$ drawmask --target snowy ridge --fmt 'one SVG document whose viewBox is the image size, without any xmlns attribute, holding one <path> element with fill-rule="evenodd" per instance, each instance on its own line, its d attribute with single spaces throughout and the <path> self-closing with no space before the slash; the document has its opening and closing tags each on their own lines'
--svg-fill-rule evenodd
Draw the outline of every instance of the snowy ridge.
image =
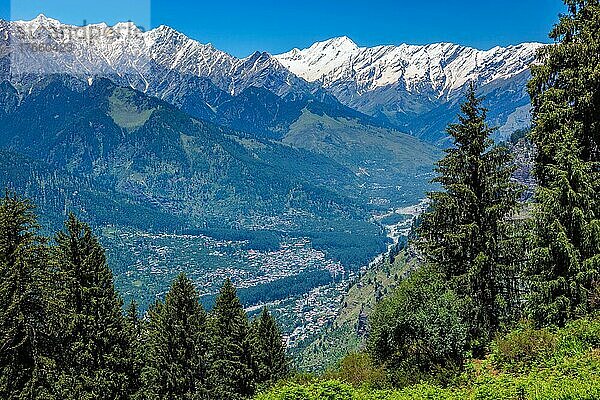
<svg viewBox="0 0 600 400">
<path fill-rule="evenodd" d="M 10 75 L 15 76 L 31 74 L 66 73 L 92 78 L 96 76 L 115 76 L 129 80 L 129 85 L 148 92 L 160 84 L 158 74 L 163 76 L 171 70 L 180 74 L 210 79 L 220 89 L 234 95 L 251 86 L 263 86 L 281 96 L 296 90 L 309 90 L 313 87 L 287 70 L 274 58 L 266 53 L 254 54 L 241 60 L 217 49 L 209 44 L 202 44 L 167 26 L 162 26 L 143 33 L 134 23 L 119 23 L 112 27 L 102 24 L 88 25 L 84 27 L 62 24 L 56 20 L 41 15 L 30 21 L 15 21 L 0 25 L 0 39 L 5 41 L 10 52 Z M 51 45 L 48 51 L 38 51 L 39 43 Z"/>
<path fill-rule="evenodd" d="M 537 43 L 526 43 L 515 46 L 498 47 L 485 51 L 449 43 L 439 43 L 422 46 L 404 44 L 397 46 L 358 47 L 349 37 L 340 37 L 316 43 L 305 50 L 294 49 L 289 52 L 274 56 L 289 70 L 310 82 L 319 82 L 325 87 L 330 87 L 341 81 L 351 81 L 356 85 L 359 94 L 379 88 L 400 83 L 410 92 L 420 92 L 424 85 L 441 95 L 460 89 L 468 82 L 474 80 L 483 85 L 499 79 L 508 79 L 528 69 L 529 65 L 534 61 L 537 50 L 544 45 Z"/>
<path fill-rule="evenodd" d="M 487 96 L 492 124 L 499 127 L 501 137 L 529 125 L 529 98 L 526 91 L 529 68 L 542 44 L 532 43 L 481 50 L 449 43 L 439 43 L 421 46 L 412 45 L 361 47 L 345 36 L 315 43 L 307 49 L 297 49 L 275 56 L 261 51 L 240 59 L 207 44 L 200 43 L 169 27 L 162 26 L 146 32 L 129 22 L 110 27 L 105 24 L 74 26 L 40 15 L 33 20 L 9 22 L 0 20 L 0 78 L 16 83 L 36 84 L 30 78 L 54 74 L 69 74 L 91 83 L 96 77 L 106 77 L 121 85 L 126 85 L 162 99 L 202 117 L 211 117 L 228 96 L 236 96 L 251 87 L 263 88 L 284 99 L 319 97 L 327 96 L 386 124 L 391 124 L 406 132 L 435 141 L 444 137 L 444 128 L 456 115 L 458 105 L 468 81 L 476 82 L 482 94 Z M 263 103 L 265 114 L 268 107 Z"/>
<path fill-rule="evenodd" d="M 445 125 L 454 119 L 458 109 L 458 104 L 468 83 L 475 82 L 481 94 L 486 96 L 492 124 L 499 127 L 499 137 L 504 138 L 516 129 L 527 127 L 530 123 L 529 108 L 529 97 L 526 91 L 526 83 L 530 76 L 529 67 L 536 57 L 537 51 L 543 44 L 527 43 L 506 47 L 496 47 L 489 50 L 481 50 L 449 43 L 438 43 L 422 46 L 405 44 L 370 47 L 360 47 L 347 37 L 340 37 L 317 43 L 303 50 L 297 49 L 275 56 L 290 71 L 310 82 L 318 83 L 344 104 L 364 113 L 389 121 L 405 131 L 432 141 L 444 139 Z"/>
</svg>

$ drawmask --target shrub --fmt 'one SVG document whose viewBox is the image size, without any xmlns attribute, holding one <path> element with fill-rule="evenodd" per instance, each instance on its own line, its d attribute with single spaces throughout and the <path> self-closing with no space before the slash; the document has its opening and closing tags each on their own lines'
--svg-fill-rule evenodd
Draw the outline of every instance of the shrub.
<svg viewBox="0 0 600 400">
<path fill-rule="evenodd" d="M 495 367 L 502 370 L 521 370 L 543 364 L 551 365 L 564 358 L 585 354 L 591 350 L 600 348 L 600 318 L 588 317 L 570 322 L 562 329 L 554 330 L 550 328 L 534 329 L 532 323 L 522 322 L 517 328 L 505 335 L 496 339 L 492 345 L 491 359 Z"/>
<path fill-rule="evenodd" d="M 300 385 L 295 383 L 289 383 L 285 385 L 279 385 L 274 388 L 268 392 L 260 394 L 256 396 L 256 400 L 312 400 L 313 398 L 310 393 L 309 387 Z"/>
<path fill-rule="evenodd" d="M 557 351 L 562 355 L 573 355 L 588 351 L 592 349 L 596 349 L 600 348 L 600 318 L 589 317 L 569 322 L 560 332 Z"/>
<path fill-rule="evenodd" d="M 313 398 L 320 400 L 352 400 L 354 392 L 351 386 L 341 383 L 337 381 L 326 381 L 318 385 L 313 386 Z"/>
<path fill-rule="evenodd" d="M 509 370 L 517 368 L 521 368 L 554 353 L 557 343 L 557 336 L 548 329 L 535 329 L 531 323 L 527 322 L 523 322 L 515 329 L 502 337 L 498 337 L 492 344 L 492 352 L 491 357 L 494 364 L 498 369 Z"/>
<path fill-rule="evenodd" d="M 261 394 L 256 397 L 256 400 L 351 400 L 355 399 L 355 391 L 349 385 L 336 381 L 324 381 L 302 386 L 294 383 L 290 383 L 286 385 L 281 385 L 266 393 Z"/>
<path fill-rule="evenodd" d="M 376 367 L 372 361 L 371 357 L 366 353 L 362 352 L 360 353 L 353 353 L 349 354 L 340 361 L 336 368 L 326 373 L 324 378 L 342 381 L 356 387 L 366 386 L 366 387 L 382 389 L 387 386 L 386 372 L 382 366 Z"/>
<path fill-rule="evenodd" d="M 402 282 L 391 296 L 379 303 L 370 319 L 371 329 L 368 345 L 369 352 L 375 362 L 383 364 L 391 372 L 390 376 L 394 384 L 401 386 L 444 375 L 453 375 L 462 365 L 467 339 L 467 327 L 462 318 L 463 310 L 461 302 L 453 292 L 448 290 L 439 275 L 426 268 L 422 268 Z"/>
<path fill-rule="evenodd" d="M 318 380 L 317 376 L 312 373 L 308 372 L 298 371 L 292 374 L 286 381 L 286 382 L 293 383 L 300 385 L 308 385 L 313 383 L 317 381 Z"/>
</svg>

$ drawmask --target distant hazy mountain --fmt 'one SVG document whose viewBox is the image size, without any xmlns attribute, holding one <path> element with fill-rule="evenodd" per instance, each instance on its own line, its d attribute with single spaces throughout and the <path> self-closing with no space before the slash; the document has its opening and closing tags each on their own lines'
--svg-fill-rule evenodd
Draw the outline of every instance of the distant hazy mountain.
<svg viewBox="0 0 600 400">
<path fill-rule="evenodd" d="M 468 82 L 475 82 L 486 97 L 492 122 L 501 128 L 500 135 L 505 136 L 529 123 L 528 109 L 529 99 L 525 89 L 529 73 L 529 65 L 535 60 L 536 51 L 543 45 L 536 43 L 526 43 L 505 48 L 499 47 L 484 51 L 449 43 L 441 43 L 422 46 L 405 45 L 395 46 L 360 47 L 347 37 L 341 37 L 314 44 L 305 50 L 296 49 L 275 57 L 292 72 L 310 82 L 317 83 L 334 95 L 343 103 L 365 113 L 387 120 L 413 134 L 433 140 L 441 138 L 444 127 L 458 111 L 457 106 L 462 100 L 462 94 Z"/>
</svg>

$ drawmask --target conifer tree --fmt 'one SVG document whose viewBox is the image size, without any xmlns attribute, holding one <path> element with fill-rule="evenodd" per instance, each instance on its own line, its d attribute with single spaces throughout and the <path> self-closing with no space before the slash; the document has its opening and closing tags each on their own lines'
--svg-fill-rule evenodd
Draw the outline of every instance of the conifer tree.
<svg viewBox="0 0 600 400">
<path fill-rule="evenodd" d="M 140 390 L 142 386 L 141 379 L 143 360 L 142 331 L 142 321 L 140 317 L 137 303 L 134 299 L 128 306 L 125 314 L 127 333 L 130 342 L 128 359 L 129 363 L 128 370 L 128 383 L 129 381 L 128 391 L 129 397 L 134 397 Z"/>
<path fill-rule="evenodd" d="M 210 388 L 213 398 L 219 400 L 232 400 L 241 399 L 253 394 L 254 386 L 249 333 L 249 324 L 247 316 L 237 294 L 236 290 L 231 281 L 227 279 L 221 289 L 210 317 L 210 361 L 211 365 L 210 378 Z"/>
<path fill-rule="evenodd" d="M 139 308 L 137 302 L 134 300 L 132 300 L 127 308 L 125 313 L 126 319 L 128 326 L 128 328 L 131 332 L 131 336 L 138 337 L 141 333 L 141 325 L 142 321 L 139 315 Z"/>
<path fill-rule="evenodd" d="M 36 217 L 31 204 L 15 195 L 7 193 L 0 201 L 0 397 L 7 399 L 12 398 L 19 399 L 52 398 L 47 385 L 52 365 L 51 352 L 52 345 L 48 323 L 50 319 L 45 304 L 47 299 L 43 289 L 44 277 L 48 277 L 50 272 L 46 267 L 46 252 L 37 233 Z"/>
<path fill-rule="evenodd" d="M 437 166 L 438 177 L 434 180 L 442 185 L 443 191 L 430 193 L 430 210 L 423 215 L 420 231 L 420 246 L 427 262 L 439 271 L 454 292 L 466 300 L 468 310 L 467 317 L 471 325 L 471 347 L 476 353 L 481 353 L 486 343 L 491 340 L 501 323 L 512 317 L 508 312 L 518 304 L 518 297 L 515 270 L 516 257 L 509 218 L 516 208 L 520 194 L 520 187 L 511 181 L 512 167 L 510 154 L 505 147 L 495 146 L 489 135 L 494 131 L 486 124 L 486 111 L 481 105 L 482 99 L 476 96 L 474 85 L 471 85 L 459 119 L 459 123 L 450 125 L 447 131 L 454 143 Z"/>
<path fill-rule="evenodd" d="M 534 243 L 529 270 L 531 291 L 529 306 L 532 318 L 540 325 L 560 325 L 599 306 L 598 292 L 600 267 L 600 167 L 600 72 L 600 5 L 598 0 L 567 0 L 568 11 L 549 34 L 556 44 L 542 48 L 538 54 L 539 64 L 532 66 L 532 77 L 529 87 L 533 108 L 533 126 L 531 137 L 537 149 L 535 172 L 537 180 Z"/>
<path fill-rule="evenodd" d="M 103 249 L 89 227 L 70 215 L 65 224 L 65 229 L 57 234 L 54 261 L 65 279 L 64 293 L 66 308 L 62 327 L 63 331 L 62 356 L 59 362 L 61 374 L 57 387 L 61 399 L 122 399 L 127 397 L 128 387 L 129 348 L 130 344 L 121 308 L 122 303 L 113 285 L 112 274 L 107 265 Z"/>
<path fill-rule="evenodd" d="M 289 371 L 288 361 L 286 357 L 286 348 L 280 330 L 271 314 L 265 306 L 257 318 L 253 322 L 251 326 L 251 339 L 255 373 L 256 384 L 269 386 L 286 377 Z"/>
<path fill-rule="evenodd" d="M 138 397 L 142 399 L 168 399 L 181 400 L 204 399 L 209 398 L 207 387 L 207 346 L 206 315 L 199 302 L 199 298 L 193 283 L 182 273 L 176 279 L 166 296 L 164 303 L 159 303 L 152 307 L 144 334 L 146 347 L 145 352 L 145 361 L 142 374 L 143 389 Z"/>
</svg>

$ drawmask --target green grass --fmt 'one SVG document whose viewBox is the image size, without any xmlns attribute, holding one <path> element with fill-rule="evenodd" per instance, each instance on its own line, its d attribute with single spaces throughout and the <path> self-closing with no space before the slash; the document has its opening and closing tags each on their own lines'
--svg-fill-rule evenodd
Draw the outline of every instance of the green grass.
<svg viewBox="0 0 600 400">
<path fill-rule="evenodd" d="M 153 108 L 144 109 L 136 106 L 131 102 L 129 91 L 117 88 L 109 99 L 109 103 L 110 109 L 109 114 L 115 123 L 122 128 L 130 130 L 134 130 L 143 126 L 148 120 L 151 117 L 154 110 Z"/>
<path fill-rule="evenodd" d="M 270 391 L 257 395 L 255 400 L 448 400 L 522 400 L 585 400 L 600 399 L 600 318 L 589 317 L 571 323 L 563 329 L 535 329 L 525 324 L 497 339 L 493 344 L 489 355 L 483 360 L 472 360 L 467 363 L 463 372 L 456 374 L 446 386 L 426 381 L 402 388 L 381 389 L 381 383 L 334 380 L 324 378 L 296 379 L 281 383 Z M 370 376 L 363 370 L 372 368 L 359 363 L 361 371 L 344 371 L 337 376 Z"/>
</svg>

